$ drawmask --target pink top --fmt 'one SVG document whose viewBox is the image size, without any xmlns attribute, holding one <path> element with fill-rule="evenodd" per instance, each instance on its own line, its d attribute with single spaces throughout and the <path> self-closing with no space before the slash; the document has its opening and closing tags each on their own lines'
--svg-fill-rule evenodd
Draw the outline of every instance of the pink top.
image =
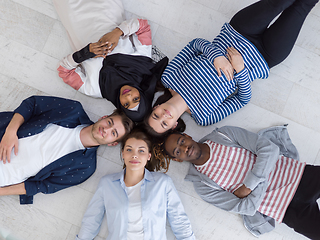
<svg viewBox="0 0 320 240">
<path fill-rule="evenodd" d="M 256 155 L 243 148 L 231 147 L 225 146 L 208 140 L 205 142 L 210 148 L 210 158 L 206 163 L 200 166 L 195 166 L 198 171 L 206 175 L 210 178 L 225 190 L 232 193 L 240 187 L 249 170 L 251 170 L 256 161 Z M 268 185 L 265 197 L 257 210 L 262 213 L 273 218 L 280 223 L 281 223 L 287 208 L 293 197 L 298 186 L 306 164 L 293 159 L 282 156 L 279 156 L 279 160 L 277 161 L 274 170 L 269 174 Z"/>
</svg>

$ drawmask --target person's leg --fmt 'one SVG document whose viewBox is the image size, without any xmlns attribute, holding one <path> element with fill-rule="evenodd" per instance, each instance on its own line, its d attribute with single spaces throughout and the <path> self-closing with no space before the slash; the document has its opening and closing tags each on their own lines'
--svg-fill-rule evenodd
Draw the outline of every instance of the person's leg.
<svg viewBox="0 0 320 240">
<path fill-rule="evenodd" d="M 319 207 L 316 201 L 320 198 L 320 166 L 313 166 L 307 165 L 304 172 L 298 188 L 287 210 L 283 219 L 283 223 L 292 228 L 297 232 L 302 234 L 312 239 L 320 239 L 320 212 Z"/>
<path fill-rule="evenodd" d="M 296 0 L 261 0 L 243 9 L 236 13 L 230 21 L 230 25 L 237 31 L 242 35 L 247 38 L 251 41 L 256 38 L 264 32 L 267 28 L 272 20 L 284 10 L 292 4 Z"/>
<path fill-rule="evenodd" d="M 262 43 L 264 50 L 264 56 L 270 68 L 278 64 L 284 60 L 290 53 L 295 43 L 305 19 L 311 10 L 319 0 L 297 0 L 281 14 L 279 18 L 265 31 L 262 36 Z"/>
</svg>

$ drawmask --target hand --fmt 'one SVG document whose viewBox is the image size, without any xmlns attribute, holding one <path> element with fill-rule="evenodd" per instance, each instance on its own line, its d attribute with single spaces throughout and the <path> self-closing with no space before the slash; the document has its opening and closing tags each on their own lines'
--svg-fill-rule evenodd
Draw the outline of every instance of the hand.
<svg viewBox="0 0 320 240">
<path fill-rule="evenodd" d="M 98 42 L 102 44 L 106 44 L 106 47 L 108 51 L 108 53 L 112 51 L 117 46 L 120 36 L 124 35 L 123 34 L 122 30 L 118 28 L 115 28 L 114 30 L 106 34 L 100 38 Z"/>
<path fill-rule="evenodd" d="M 232 66 L 235 70 L 238 73 L 244 69 L 244 62 L 241 54 L 233 47 L 229 47 L 228 49 L 227 47 L 227 55 L 228 59 L 230 62 Z"/>
<path fill-rule="evenodd" d="M 214 65 L 218 73 L 218 76 L 221 77 L 221 70 L 222 70 L 226 77 L 228 81 L 231 81 L 233 79 L 233 75 L 234 69 L 233 67 L 227 58 L 223 56 L 219 56 L 214 59 Z"/>
<path fill-rule="evenodd" d="M 18 138 L 16 132 L 8 132 L 6 131 L 0 143 L 0 160 L 2 160 L 5 165 L 6 162 L 10 163 L 11 154 L 13 147 L 14 149 L 14 154 L 17 155 L 18 153 Z"/>
<path fill-rule="evenodd" d="M 235 195 L 239 198 L 244 198 L 248 196 L 251 192 L 251 189 L 247 188 L 244 184 L 235 191 L 232 193 Z"/>
<path fill-rule="evenodd" d="M 89 47 L 89 51 L 95 54 L 97 55 L 93 58 L 101 57 L 105 58 L 108 52 L 108 49 L 107 44 L 98 42 L 94 43 L 90 43 Z"/>
</svg>

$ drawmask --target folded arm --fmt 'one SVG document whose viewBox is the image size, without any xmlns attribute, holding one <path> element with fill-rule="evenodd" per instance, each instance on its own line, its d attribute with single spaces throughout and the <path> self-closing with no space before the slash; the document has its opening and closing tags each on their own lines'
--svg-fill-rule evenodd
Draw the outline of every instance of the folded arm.
<svg viewBox="0 0 320 240">
<path fill-rule="evenodd" d="M 268 186 L 268 178 L 270 173 L 274 168 L 279 156 L 279 148 L 269 140 L 257 134 L 238 127 L 229 126 L 225 126 L 216 130 L 202 139 L 201 142 L 208 140 L 212 140 L 225 145 L 235 147 L 241 147 L 246 149 L 257 155 L 256 162 L 253 167 L 248 173 L 244 180 L 244 187 L 240 187 L 238 192 L 233 193 L 226 191 L 220 187 L 213 181 L 206 176 L 200 173 L 192 166 L 190 166 L 189 173 L 186 179 L 193 181 L 196 192 L 200 195 L 202 199 L 224 210 L 246 215 L 253 216 L 261 203 Z"/>
<path fill-rule="evenodd" d="M 240 65 L 244 63 L 241 55 L 237 50 L 233 48 L 229 48 L 225 50 L 227 53 L 227 58 L 223 53 L 223 51 L 207 40 L 198 38 L 193 40 L 190 44 L 191 46 L 196 52 L 201 53 L 208 58 L 208 59 L 214 66 L 220 78 L 222 76 L 221 71 L 225 74 L 227 80 L 231 81 L 234 76 L 234 69 L 238 73 L 245 67 Z"/>
<path fill-rule="evenodd" d="M 267 187 L 267 184 L 261 183 L 246 197 L 242 198 L 239 198 L 234 194 L 224 190 L 225 189 L 215 187 L 208 185 L 201 181 L 193 182 L 195 190 L 200 196 L 203 200 L 219 208 L 227 211 L 250 216 L 254 215 L 256 211 L 260 205 Z"/>
<path fill-rule="evenodd" d="M 251 87 L 249 79 L 248 72 L 246 68 L 243 69 L 243 70 L 238 73 L 234 76 L 237 83 L 238 89 L 237 87 L 237 92 L 234 96 L 226 98 L 220 105 L 216 107 L 216 109 L 201 122 L 197 124 L 199 124 L 203 126 L 211 125 L 220 121 L 229 115 L 235 112 L 240 109 L 244 106 L 250 101 L 252 93 L 251 91 Z"/>
<path fill-rule="evenodd" d="M 273 143 L 267 139 L 255 133 L 246 130 L 242 128 L 226 126 L 219 129 L 218 131 L 224 134 L 241 147 L 248 150 L 256 155 L 256 161 L 252 169 L 248 173 L 245 178 L 243 184 L 248 188 L 253 190 L 257 187 L 259 183 L 268 182 L 269 175 L 274 168 L 277 161 L 279 157 L 279 148 Z"/>
</svg>

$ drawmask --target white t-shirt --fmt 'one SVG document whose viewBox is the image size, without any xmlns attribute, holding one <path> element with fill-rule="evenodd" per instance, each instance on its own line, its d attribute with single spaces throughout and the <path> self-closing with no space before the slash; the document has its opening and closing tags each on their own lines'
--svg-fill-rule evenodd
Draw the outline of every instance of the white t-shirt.
<svg viewBox="0 0 320 240">
<path fill-rule="evenodd" d="M 70 153 L 84 148 L 84 147 L 80 139 L 80 131 L 86 126 L 82 125 L 72 128 L 63 127 L 53 124 L 49 124 L 41 133 L 25 138 L 19 139 L 19 146 L 18 155 L 15 157 L 13 150 L 11 154 L 11 162 L 6 164 L 0 163 L 0 186 L 5 186 L 20 183 L 24 181 L 28 178 L 35 175 L 46 166 L 58 159 Z"/>
<path fill-rule="evenodd" d="M 141 187 L 143 180 L 140 181 L 140 182 L 135 185 L 130 187 L 126 187 L 127 195 L 129 200 L 128 215 L 128 224 L 127 239 L 130 240 L 143 240 L 144 238 L 144 230 L 142 220 L 141 196 Z"/>
</svg>

